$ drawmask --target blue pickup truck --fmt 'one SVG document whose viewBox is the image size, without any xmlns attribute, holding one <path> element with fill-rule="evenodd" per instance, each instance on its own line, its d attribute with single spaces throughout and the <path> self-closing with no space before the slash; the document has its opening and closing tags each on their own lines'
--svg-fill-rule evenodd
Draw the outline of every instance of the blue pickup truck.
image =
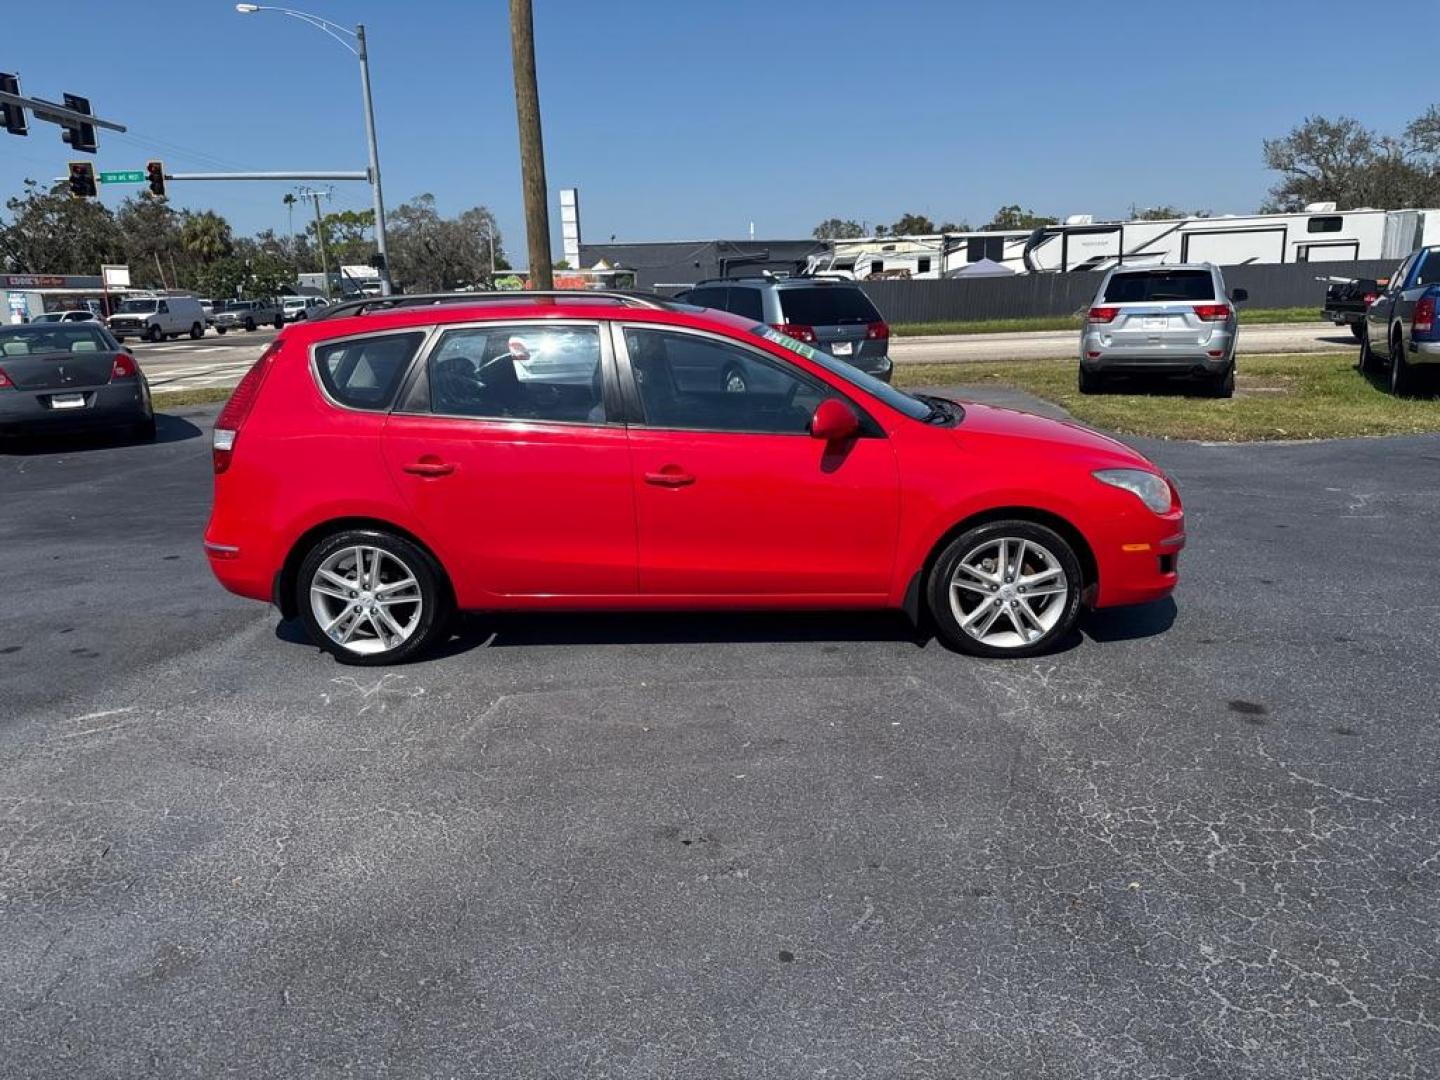
<svg viewBox="0 0 1440 1080">
<path fill-rule="evenodd" d="M 1440 247 L 1427 247 L 1415 251 L 1405 259 L 1366 311 L 1361 345 L 1360 366 L 1364 372 L 1378 372 L 1388 364 L 1391 391 L 1397 395 L 1408 396 L 1422 389 L 1422 365 L 1436 365 L 1433 371 L 1440 371 L 1440 321 L 1435 316 L 1440 297 Z"/>
</svg>

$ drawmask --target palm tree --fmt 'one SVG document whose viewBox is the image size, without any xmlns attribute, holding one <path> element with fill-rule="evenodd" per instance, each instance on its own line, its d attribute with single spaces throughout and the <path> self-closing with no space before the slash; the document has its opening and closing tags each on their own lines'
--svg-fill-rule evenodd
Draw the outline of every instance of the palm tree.
<svg viewBox="0 0 1440 1080">
<path fill-rule="evenodd" d="M 195 257 L 204 265 L 231 254 L 233 249 L 231 229 L 225 219 L 214 212 L 209 210 L 198 213 L 186 213 L 181 229 L 181 246 L 186 252 Z"/>
</svg>

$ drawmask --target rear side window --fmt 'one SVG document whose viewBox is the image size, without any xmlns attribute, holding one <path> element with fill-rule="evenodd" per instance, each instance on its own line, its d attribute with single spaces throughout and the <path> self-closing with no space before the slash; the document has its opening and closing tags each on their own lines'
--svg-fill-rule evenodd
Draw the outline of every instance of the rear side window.
<svg viewBox="0 0 1440 1080">
<path fill-rule="evenodd" d="M 1414 286 L 1424 286 L 1440 283 L 1440 252 L 1430 251 L 1420 255 L 1423 260 L 1415 277 Z"/>
<path fill-rule="evenodd" d="M 729 290 L 728 310 L 735 314 L 750 318 L 758 322 L 764 322 L 762 294 L 758 289 L 738 287 L 734 287 Z"/>
<path fill-rule="evenodd" d="M 863 324 L 882 321 L 881 316 L 865 294 L 858 288 L 842 286 L 814 286 L 780 289 L 779 293 L 783 322 L 811 326 L 825 326 Z"/>
<path fill-rule="evenodd" d="M 1207 270 L 1187 270 L 1158 270 L 1118 273 L 1112 276 L 1105 289 L 1104 302 L 1111 303 L 1182 301 L 1206 301 L 1216 299 L 1212 274 Z"/>
<path fill-rule="evenodd" d="M 700 307 L 724 310 L 726 289 L 722 288 L 703 287 L 690 290 L 682 295 L 684 302 Z"/>
<path fill-rule="evenodd" d="M 315 366 L 326 392 L 336 401 L 351 408 L 367 410 L 388 410 L 405 373 L 426 335 L 423 330 L 337 341 L 315 348 Z"/>
</svg>

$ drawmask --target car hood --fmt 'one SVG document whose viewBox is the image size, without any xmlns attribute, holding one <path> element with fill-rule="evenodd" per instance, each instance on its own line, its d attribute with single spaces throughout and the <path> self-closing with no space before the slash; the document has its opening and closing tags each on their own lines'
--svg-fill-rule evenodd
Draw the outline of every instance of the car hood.
<svg viewBox="0 0 1440 1080">
<path fill-rule="evenodd" d="M 1097 467 L 1140 467 L 1152 471 L 1160 471 L 1141 454 L 1117 440 L 1072 421 L 1056 420 L 1012 409 L 969 402 L 964 402 L 965 418 L 954 430 L 955 437 L 963 443 L 976 437 L 1023 441 L 1030 444 L 1046 444 L 1072 455 L 1080 454 L 1095 461 Z"/>
</svg>

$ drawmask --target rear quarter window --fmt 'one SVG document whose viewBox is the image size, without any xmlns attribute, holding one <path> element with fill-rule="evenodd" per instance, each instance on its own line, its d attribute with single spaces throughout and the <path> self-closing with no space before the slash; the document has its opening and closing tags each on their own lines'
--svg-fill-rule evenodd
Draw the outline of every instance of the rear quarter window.
<svg viewBox="0 0 1440 1080">
<path fill-rule="evenodd" d="M 730 290 L 728 309 L 733 313 L 760 322 L 764 322 L 762 293 L 757 289 L 736 287 Z"/>
<path fill-rule="evenodd" d="M 779 293 L 783 322 L 809 326 L 826 326 L 860 324 L 882 321 L 881 316 L 865 294 L 858 288 L 846 286 L 813 286 L 781 289 Z"/>
<path fill-rule="evenodd" d="M 425 338 L 426 332 L 422 330 L 336 341 L 316 346 L 314 352 L 316 372 L 328 395 L 337 402 L 350 408 L 366 410 L 388 410 L 405 373 Z"/>
<path fill-rule="evenodd" d="M 1183 301 L 1207 301 L 1216 299 L 1213 277 L 1208 270 L 1151 270 L 1114 274 L 1106 286 L 1103 300 L 1108 303 Z"/>
</svg>

